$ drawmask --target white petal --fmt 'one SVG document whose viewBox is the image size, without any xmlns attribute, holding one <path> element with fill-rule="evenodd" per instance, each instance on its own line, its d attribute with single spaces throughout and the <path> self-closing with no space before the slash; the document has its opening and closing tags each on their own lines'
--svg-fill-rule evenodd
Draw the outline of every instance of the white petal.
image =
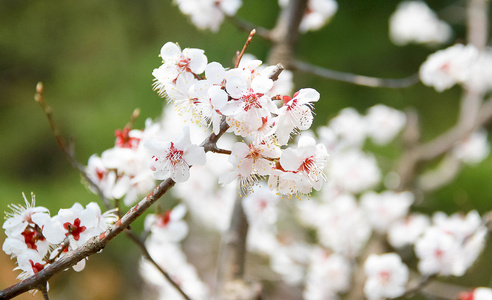
<svg viewBox="0 0 492 300">
<path fill-rule="evenodd" d="M 160 54 L 161 58 L 165 61 L 170 59 L 171 60 L 176 60 L 180 57 L 181 53 L 181 51 L 180 47 L 176 44 L 172 42 L 167 42 L 161 49 Z"/>
</svg>

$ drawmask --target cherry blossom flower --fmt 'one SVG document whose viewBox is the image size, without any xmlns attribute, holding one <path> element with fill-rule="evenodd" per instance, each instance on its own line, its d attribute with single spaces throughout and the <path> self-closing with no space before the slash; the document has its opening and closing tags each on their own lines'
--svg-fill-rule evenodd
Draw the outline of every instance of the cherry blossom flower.
<svg viewBox="0 0 492 300">
<path fill-rule="evenodd" d="M 219 28 L 224 19 L 224 15 L 233 16 L 242 5 L 242 0 L 180 0 L 176 1 L 181 12 L 190 16 L 193 24 L 200 29 L 209 29 L 215 33 Z"/>
<path fill-rule="evenodd" d="M 373 187 L 377 185 L 381 178 L 381 174 L 374 157 L 359 150 L 353 149 L 345 152 L 336 154 L 329 165 L 328 177 L 340 188 L 349 192 L 358 193 Z"/>
<path fill-rule="evenodd" d="M 24 194 L 22 194 L 25 202 L 25 207 L 20 205 L 12 204 L 9 206 L 13 211 L 9 213 L 6 213 L 7 217 L 5 221 L 2 226 L 8 236 L 19 236 L 26 231 L 27 226 L 42 228 L 49 219 L 50 218 L 48 209 L 40 206 L 36 206 L 34 194 L 31 194 L 31 202 L 30 204 Z"/>
<path fill-rule="evenodd" d="M 336 12 L 338 8 L 338 3 L 334 0 L 309 0 L 307 3 L 307 7 L 300 25 L 299 28 L 301 32 L 313 31 L 318 30 L 324 26 L 332 17 Z M 279 4 L 283 9 L 289 4 L 289 0 L 278 0 Z"/>
<path fill-rule="evenodd" d="M 36 252 L 30 251 L 32 252 L 26 252 L 18 256 L 17 259 L 18 266 L 13 270 L 22 270 L 22 273 L 16 278 L 23 280 L 35 274 L 44 269 L 46 265 L 41 256 Z"/>
<path fill-rule="evenodd" d="M 309 88 L 304 88 L 295 93 L 293 99 L 285 95 L 283 99 L 284 105 L 278 110 L 278 125 L 276 135 L 278 139 L 278 143 L 281 145 L 287 144 L 290 137 L 294 130 L 306 130 L 311 127 L 313 119 L 312 110 L 313 106 L 313 102 L 317 102 L 321 96 L 316 90 Z"/>
<path fill-rule="evenodd" d="M 236 134 L 243 136 L 250 135 L 263 125 L 263 118 L 270 116 L 271 112 L 276 112 L 277 108 L 266 93 L 272 88 L 273 84 L 272 80 L 265 76 L 257 76 L 252 79 L 250 84 L 247 78 L 243 78 L 241 71 L 237 71 L 235 76 L 232 76 L 227 80 L 226 87 L 227 92 L 233 99 L 226 104 L 221 110 L 224 115 L 228 116 L 227 121 Z"/>
<path fill-rule="evenodd" d="M 366 117 L 367 122 L 368 126 L 367 131 L 368 136 L 370 136 L 376 144 L 380 145 L 384 145 L 391 141 L 401 129 L 402 129 L 406 122 L 406 117 L 404 113 L 392 108 L 382 105 L 377 105 L 370 108 Z"/>
<path fill-rule="evenodd" d="M 203 148 L 191 143 L 189 128 L 187 127 L 183 130 L 183 134 L 176 143 L 172 142 L 164 143 L 152 140 L 146 142 L 145 145 L 149 151 L 153 154 L 151 168 L 153 171 L 154 178 L 161 180 L 170 178 L 176 182 L 182 182 L 188 180 L 189 176 L 189 169 L 190 165 L 203 165 L 206 161 L 205 153 Z"/>
<path fill-rule="evenodd" d="M 309 300 L 334 299 L 338 299 L 337 294 L 345 292 L 350 288 L 351 272 L 351 266 L 348 259 L 341 255 L 335 254 L 316 246 L 312 251 L 306 277 L 306 285 L 303 294 L 304 299 Z"/>
<path fill-rule="evenodd" d="M 446 90 L 458 83 L 464 83 L 469 76 L 471 70 L 470 66 L 475 63 L 479 54 L 478 50 L 472 45 L 467 45 L 457 44 L 453 46 L 430 55 L 420 68 L 420 76 L 421 80 L 425 85 L 434 87 L 439 92 Z"/>
<path fill-rule="evenodd" d="M 151 238 L 154 243 L 177 243 L 184 239 L 188 233 L 188 225 L 182 220 L 187 210 L 185 204 L 181 204 L 170 210 L 168 210 L 164 213 L 159 215 L 151 214 L 147 215 L 145 222 L 145 226 L 146 230 L 151 232 Z"/>
<path fill-rule="evenodd" d="M 326 179 L 324 172 L 324 168 L 328 160 L 328 154 L 324 145 L 320 144 L 316 145 L 316 141 L 310 137 L 301 137 L 299 140 L 297 149 L 288 148 L 283 151 L 280 160 L 280 164 L 285 171 L 302 173 L 314 189 L 319 190 L 321 189 L 322 184 Z"/>
<path fill-rule="evenodd" d="M 276 252 L 270 258 L 270 265 L 273 271 L 281 275 L 283 280 L 290 285 L 296 285 L 300 283 L 304 277 L 305 271 L 305 267 L 308 261 L 310 250 L 309 245 L 301 243 L 292 243 L 294 244 L 283 245 L 279 245 Z"/>
<path fill-rule="evenodd" d="M 74 248 L 82 244 L 92 237 L 101 233 L 99 220 L 93 208 L 85 209 L 79 203 L 75 203 L 70 209 L 60 209 L 57 215 L 50 219 L 52 220 L 44 226 L 43 233 L 48 241 L 53 244 L 59 244 L 68 236 L 72 237 L 71 243 Z"/>
<path fill-rule="evenodd" d="M 368 126 L 367 119 L 361 116 L 355 109 L 351 108 L 345 108 L 334 118 L 330 122 L 329 126 L 334 132 L 338 139 L 337 148 L 340 149 L 355 147 L 361 147 L 367 135 Z"/>
<path fill-rule="evenodd" d="M 463 292 L 459 294 L 458 299 L 463 300 L 491 300 L 492 298 L 492 289 L 484 287 L 478 287 L 469 292 Z"/>
<path fill-rule="evenodd" d="M 427 216 L 420 214 L 412 214 L 404 219 L 397 221 L 389 228 L 388 233 L 388 240 L 392 246 L 396 248 L 400 248 L 406 245 L 412 245 L 424 232 L 428 228 L 430 224 L 430 220 Z"/>
<path fill-rule="evenodd" d="M 187 72 L 196 75 L 203 73 L 207 64 L 207 58 L 205 55 L 203 50 L 194 48 L 187 48 L 182 51 L 178 44 L 168 42 L 161 47 L 160 55 L 164 62 L 159 68 L 155 69 L 152 74 L 156 78 L 153 87 L 162 97 L 165 93 L 167 84 L 175 82 L 180 74 Z"/>
<path fill-rule="evenodd" d="M 323 216 L 319 219 L 323 221 L 316 226 L 318 239 L 322 245 L 335 252 L 348 257 L 356 257 L 369 238 L 371 233 L 371 227 L 365 215 L 358 205 L 354 196 L 350 194 L 343 194 L 332 201 L 327 203 L 323 207 Z"/>
<path fill-rule="evenodd" d="M 374 229 L 379 232 L 382 233 L 386 232 L 396 221 L 400 220 L 407 215 L 409 207 L 413 202 L 413 194 L 409 192 L 396 193 L 392 191 L 386 191 L 380 194 L 375 193 L 371 191 L 363 194 L 360 200 L 361 202 L 361 207 L 365 210 L 366 214 Z"/>
<path fill-rule="evenodd" d="M 232 152 L 229 158 L 229 160 L 237 170 L 241 176 L 250 176 L 254 172 L 260 175 L 268 175 L 272 167 L 272 163 L 273 159 L 278 158 L 281 152 L 279 147 L 271 143 L 264 143 L 256 145 L 255 144 L 235 143 L 232 148 Z"/>
<path fill-rule="evenodd" d="M 458 214 L 453 215 L 449 217 L 442 213 L 436 213 L 433 219 L 434 226 L 427 229 L 422 237 L 417 240 L 415 244 L 415 253 L 420 260 L 418 267 L 420 272 L 427 275 L 434 274 L 462 276 L 473 263 L 483 249 L 487 230 L 483 225 L 480 217 L 476 211 L 472 211 L 465 216 Z"/>
<path fill-rule="evenodd" d="M 400 256 L 394 253 L 389 253 L 380 255 L 371 254 L 366 261 L 364 265 L 364 270 L 367 277 L 368 277 L 364 286 L 364 295 L 370 300 L 374 300 L 388 298 L 396 298 L 403 295 L 405 291 L 405 286 L 408 280 L 409 271 L 406 265 L 402 263 Z"/>
<path fill-rule="evenodd" d="M 490 151 L 490 146 L 487 140 L 487 132 L 485 129 L 481 129 L 476 131 L 463 141 L 455 146 L 452 153 L 459 159 L 464 163 L 474 165 L 479 163 L 485 159 L 489 155 Z"/>
<path fill-rule="evenodd" d="M 438 19 L 437 15 L 424 2 L 418 1 L 404 1 L 399 4 L 397 10 L 391 15 L 389 23 L 390 27 L 390 37 L 393 43 L 401 46 L 409 43 L 430 44 L 439 44 L 447 42 L 450 38 L 452 33 L 451 27 L 446 23 Z"/>
</svg>

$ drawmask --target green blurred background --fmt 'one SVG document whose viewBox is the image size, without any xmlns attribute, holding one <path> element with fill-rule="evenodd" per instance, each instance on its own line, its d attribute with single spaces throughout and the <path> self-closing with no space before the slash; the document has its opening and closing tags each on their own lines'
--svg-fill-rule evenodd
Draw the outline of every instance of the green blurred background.
<svg viewBox="0 0 492 300">
<path fill-rule="evenodd" d="M 45 99 L 51 107 L 64 136 L 74 138 L 77 157 L 84 164 L 92 153 L 100 153 L 114 144 L 114 130 L 124 126 L 135 108 L 141 108 L 141 116 L 136 123 L 137 128 L 142 128 L 145 118 L 159 116 L 164 101 L 152 90 L 152 70 L 160 65 L 159 49 L 167 41 L 179 42 L 182 47 L 194 47 L 204 49 L 209 59 L 230 67 L 236 51 L 240 50 L 248 34 L 225 22 L 218 33 L 196 30 L 169 0 L 110 0 L 60 1 L 0 0 L 0 185 L 0 211 L 8 211 L 8 203 L 23 203 L 21 192 L 37 194 L 37 204 L 49 208 L 53 214 L 60 208 L 69 208 L 75 201 L 84 204 L 99 199 L 87 190 L 58 148 L 42 110 L 33 100 L 36 83 L 42 81 L 45 87 Z M 378 77 L 402 78 L 417 72 L 420 65 L 434 49 L 421 46 L 396 47 L 388 39 L 388 19 L 400 1 L 382 0 L 339 0 L 339 11 L 324 29 L 301 36 L 297 58 L 336 70 Z M 381 103 L 400 109 L 415 107 L 420 112 L 424 139 L 429 139 L 455 123 L 461 90 L 457 87 L 440 94 L 421 84 L 403 90 L 366 88 L 295 73 L 296 88 L 312 87 L 320 91 L 322 98 L 316 105 L 315 125 L 321 125 L 345 106 L 356 107 L 362 114 L 370 106 Z M 139 250 L 123 237 L 118 237 L 101 254 L 91 257 L 85 271 L 79 274 L 69 271 L 50 280 L 52 289 L 58 298 L 83 299 L 132 299 L 140 295 L 141 282 L 136 271 Z M 492 162 L 490 158 L 478 166 L 465 168 L 454 183 L 428 196 L 420 209 L 426 211 L 443 210 L 449 213 L 477 208 L 481 213 L 491 208 L 492 185 L 487 182 L 491 179 Z M 275 23 L 278 12 L 277 0 L 246 0 L 237 16 L 264 27 L 271 28 Z M 452 24 L 455 34 L 453 41 L 464 41 L 464 1 L 431 1 L 430 5 L 441 17 Z M 473 275 L 467 275 L 462 283 L 472 285 L 491 285 L 491 259 L 484 254 Z M 4 254 L 0 254 L 0 289 L 15 283 L 14 263 Z M 265 61 L 270 45 L 258 37 L 251 44 L 249 51 Z M 380 150 L 381 155 L 396 157 L 399 149 L 395 146 Z M 0 233 L 0 243 L 5 238 Z"/>
</svg>

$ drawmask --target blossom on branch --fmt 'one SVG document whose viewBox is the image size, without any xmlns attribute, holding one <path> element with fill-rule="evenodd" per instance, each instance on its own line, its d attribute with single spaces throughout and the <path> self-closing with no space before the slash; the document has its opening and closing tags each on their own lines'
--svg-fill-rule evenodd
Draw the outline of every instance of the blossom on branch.
<svg viewBox="0 0 492 300">
<path fill-rule="evenodd" d="M 145 146 L 153 156 L 152 157 L 151 170 L 152 168 L 154 178 L 161 180 L 170 178 L 176 182 L 182 182 L 188 180 L 189 176 L 189 167 L 192 165 L 201 165 L 205 164 L 206 160 L 205 152 L 203 148 L 191 143 L 189 129 L 187 126 L 183 131 L 183 133 L 176 143 L 172 142 L 165 143 L 152 140 L 146 141 Z"/>
</svg>

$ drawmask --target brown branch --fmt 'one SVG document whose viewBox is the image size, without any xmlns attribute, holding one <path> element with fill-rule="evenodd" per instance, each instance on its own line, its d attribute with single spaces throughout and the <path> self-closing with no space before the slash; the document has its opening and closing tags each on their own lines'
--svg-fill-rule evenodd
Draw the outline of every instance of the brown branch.
<svg viewBox="0 0 492 300">
<path fill-rule="evenodd" d="M 253 299 L 257 299 L 261 289 L 259 285 L 252 282 L 248 282 L 244 280 L 246 261 L 246 246 L 249 224 L 242 205 L 242 195 L 236 198 L 231 220 L 230 228 L 223 238 L 220 254 L 220 259 L 218 268 L 217 291 L 220 299 L 231 299 L 229 300 L 240 299 L 246 300 Z"/>
<path fill-rule="evenodd" d="M 45 103 L 42 96 L 42 85 L 40 82 L 37 87 L 36 101 L 44 108 L 49 121 L 58 144 L 70 162 L 74 162 L 72 164 L 82 175 L 85 178 L 93 185 L 105 205 L 107 209 L 111 209 L 98 185 L 91 181 L 84 168 L 77 168 L 80 164 L 75 157 L 73 151 L 66 151 L 64 146 L 65 144 L 61 136 L 51 113 L 51 109 Z M 142 251 L 144 257 L 148 259 L 159 270 L 172 286 L 174 286 L 183 297 L 188 300 L 190 299 L 172 279 L 167 272 L 166 272 L 159 266 L 156 263 L 152 258 L 146 248 L 144 243 L 137 236 L 133 231 L 129 230 L 130 231 L 125 231 L 127 235 Z M 49 260 L 48 263 L 51 264 L 57 260 L 69 245 L 68 238 L 63 243 L 57 255 Z M 136 119 L 140 113 L 140 109 L 135 109 L 133 112 L 129 122 L 126 126 L 131 129 Z M 121 219 L 121 211 L 119 205 L 119 199 L 115 199 L 115 208 L 119 219 Z"/>
<path fill-rule="evenodd" d="M 150 193 L 145 198 L 135 205 L 119 220 L 98 237 L 93 237 L 81 246 L 68 253 L 52 264 L 30 277 L 1 291 L 0 292 L 0 300 L 13 298 L 32 289 L 39 289 L 40 284 L 47 281 L 56 274 L 76 264 L 81 260 L 98 252 L 104 248 L 112 239 L 125 230 L 152 205 L 170 189 L 176 184 L 173 180 L 169 179 L 163 181 Z M 200 144 L 207 152 L 215 148 L 218 140 L 225 132 L 229 127 L 224 118 L 221 123 L 220 131 L 217 135 L 213 133 Z M 43 108 L 48 107 L 43 103 Z M 50 123 L 53 118 L 49 117 Z M 73 156 L 68 156 L 71 160 Z M 55 136 L 59 137 L 59 133 Z M 40 91 L 42 92 L 42 86 Z"/>
<path fill-rule="evenodd" d="M 44 300 L 49 300 L 47 284 L 47 282 L 46 282 L 39 287 L 41 288 L 39 288 L 42 294 Z"/>
<path fill-rule="evenodd" d="M 292 65 L 294 69 L 304 72 L 309 73 L 325 78 L 354 84 L 363 86 L 385 88 L 406 88 L 414 85 L 419 82 L 419 74 L 414 74 L 406 78 L 398 79 L 389 79 L 365 76 L 342 72 L 328 69 L 308 63 L 296 60 L 295 59 Z"/>
<path fill-rule="evenodd" d="M 81 260 L 100 251 L 114 238 L 126 229 L 155 202 L 171 188 L 176 184 L 173 180 L 168 179 L 163 181 L 149 194 L 142 200 L 134 206 L 115 224 L 100 235 L 90 239 L 81 246 L 67 253 L 58 260 L 32 276 L 10 287 L 0 291 L 0 299 L 9 299 L 35 288 L 37 288 L 42 282 L 46 282 L 54 275 L 76 264 Z"/>
<path fill-rule="evenodd" d="M 488 0 L 468 0 L 467 19 L 467 39 L 469 44 L 472 44 L 478 48 L 478 49 L 483 50 L 487 44 L 488 38 Z"/>
<path fill-rule="evenodd" d="M 280 14 L 275 27 L 270 33 L 272 44 L 273 44 L 267 62 L 271 65 L 279 63 L 283 65 L 286 69 L 291 69 L 294 55 L 294 49 L 299 36 L 299 27 L 307 7 L 307 0 L 290 0 L 287 7 L 283 8 Z"/>
</svg>

